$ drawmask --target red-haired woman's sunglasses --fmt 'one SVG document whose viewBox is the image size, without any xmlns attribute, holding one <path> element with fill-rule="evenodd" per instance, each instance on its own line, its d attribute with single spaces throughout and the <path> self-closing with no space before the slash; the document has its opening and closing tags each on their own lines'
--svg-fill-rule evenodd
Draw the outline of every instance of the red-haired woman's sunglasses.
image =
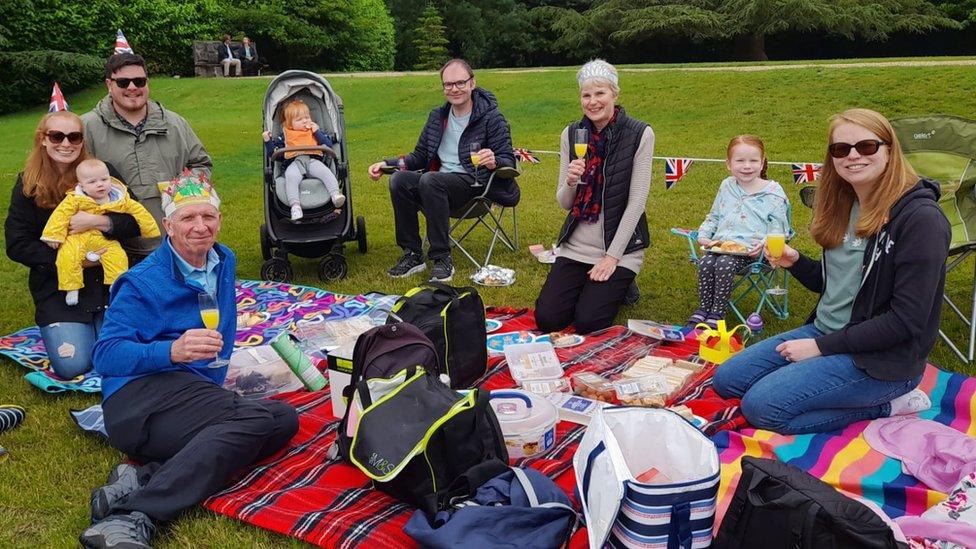
<svg viewBox="0 0 976 549">
<path fill-rule="evenodd" d="M 67 139 L 69 143 L 75 145 L 80 144 L 83 140 L 83 133 L 79 132 L 74 132 L 66 133 L 59 131 L 49 131 L 45 134 L 48 140 L 53 143 L 60 144 L 66 139 Z"/>
<path fill-rule="evenodd" d="M 870 156 L 876 154 L 882 145 L 888 145 L 889 143 L 878 140 L 863 140 L 854 144 L 844 143 L 843 142 L 831 143 L 828 147 L 829 154 L 834 158 L 842 158 L 847 157 L 853 148 L 862 156 Z"/>
</svg>

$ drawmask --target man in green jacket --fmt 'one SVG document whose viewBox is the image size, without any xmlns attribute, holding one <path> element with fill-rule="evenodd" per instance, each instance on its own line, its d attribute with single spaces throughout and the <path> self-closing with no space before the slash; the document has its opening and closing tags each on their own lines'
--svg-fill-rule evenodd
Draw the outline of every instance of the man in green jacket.
<svg viewBox="0 0 976 549">
<path fill-rule="evenodd" d="M 145 60 L 140 56 L 129 52 L 110 56 L 105 65 L 105 83 L 109 93 L 91 111 L 83 115 L 86 145 L 91 154 L 113 165 L 125 179 L 125 183 L 135 197 L 154 217 L 158 225 L 162 226 L 163 215 L 157 183 L 172 180 L 186 168 L 209 177 L 212 166 L 211 158 L 185 119 L 176 113 L 166 110 L 157 102 L 149 100 L 149 87 Z M 137 238 L 122 242 L 132 264 L 138 262 L 160 245 L 161 238 Z M 78 227 L 78 231 L 97 227 L 100 220 L 92 219 L 92 227 Z"/>
</svg>

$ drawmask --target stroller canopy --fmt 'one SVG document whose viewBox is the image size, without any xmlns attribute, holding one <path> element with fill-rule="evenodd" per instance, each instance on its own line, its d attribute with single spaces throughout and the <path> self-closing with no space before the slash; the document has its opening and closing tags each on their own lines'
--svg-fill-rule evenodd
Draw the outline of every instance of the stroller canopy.
<svg viewBox="0 0 976 549">
<path fill-rule="evenodd" d="M 939 203 L 951 224 L 952 233 L 950 255 L 976 244 L 976 171 L 976 121 L 945 115 L 927 115 L 892 120 L 892 124 L 909 162 L 920 175 L 938 181 L 941 185 L 942 195 Z"/>
<path fill-rule="evenodd" d="M 269 86 L 266 92 L 263 109 L 264 129 L 276 132 L 280 127 L 280 120 L 277 116 L 282 103 L 287 99 L 293 97 L 300 97 L 308 103 L 314 118 L 319 110 L 325 121 L 323 130 L 337 137 L 337 141 L 344 142 L 344 128 L 341 115 L 342 101 L 325 78 L 315 73 L 299 70 L 289 70 L 276 77 Z"/>
</svg>

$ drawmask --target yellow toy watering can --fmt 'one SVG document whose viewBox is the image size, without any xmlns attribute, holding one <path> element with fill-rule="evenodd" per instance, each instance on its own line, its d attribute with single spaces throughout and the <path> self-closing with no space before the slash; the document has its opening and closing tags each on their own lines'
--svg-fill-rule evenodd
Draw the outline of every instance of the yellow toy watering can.
<svg viewBox="0 0 976 549">
<path fill-rule="evenodd" d="M 742 327 L 744 338 L 749 332 L 749 328 L 743 324 L 739 324 L 730 330 L 726 330 L 726 324 L 724 320 L 718 320 L 716 329 L 710 328 L 707 324 L 701 323 L 697 324 L 695 328 L 703 328 L 698 337 L 700 342 L 699 355 L 702 359 L 715 364 L 721 364 L 731 356 L 742 350 L 743 346 L 742 342 L 731 337 Z"/>
</svg>

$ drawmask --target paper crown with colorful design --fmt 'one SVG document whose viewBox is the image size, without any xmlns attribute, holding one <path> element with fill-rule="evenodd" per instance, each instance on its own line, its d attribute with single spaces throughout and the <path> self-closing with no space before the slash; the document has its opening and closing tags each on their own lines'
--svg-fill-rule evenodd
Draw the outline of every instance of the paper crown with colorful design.
<svg viewBox="0 0 976 549">
<path fill-rule="evenodd" d="M 195 173 L 185 168 L 183 173 L 169 182 L 159 182 L 158 187 L 160 192 L 162 209 L 167 218 L 178 209 L 186 206 L 198 204 L 210 204 L 219 210 L 220 200 L 215 190 L 204 173 Z"/>
<path fill-rule="evenodd" d="M 618 81 L 618 75 L 616 69 L 609 63 L 601 59 L 596 59 L 586 63 L 578 72 L 577 76 L 578 84 L 582 87 L 585 82 L 591 79 L 600 79 L 608 81 L 615 87 L 619 86 Z"/>
</svg>

